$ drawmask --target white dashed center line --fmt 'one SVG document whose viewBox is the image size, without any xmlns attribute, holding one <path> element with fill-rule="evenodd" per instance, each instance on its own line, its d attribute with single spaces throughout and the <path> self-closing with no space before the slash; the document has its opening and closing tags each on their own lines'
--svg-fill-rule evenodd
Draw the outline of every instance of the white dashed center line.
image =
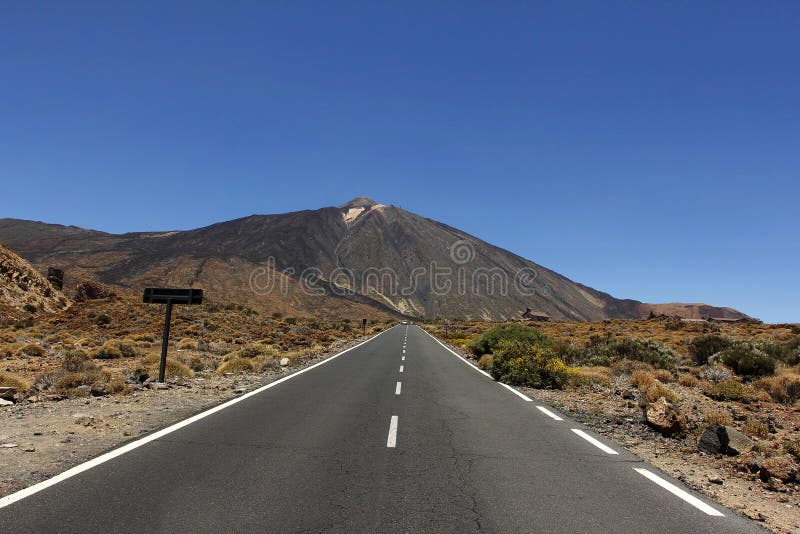
<svg viewBox="0 0 800 534">
<path fill-rule="evenodd" d="M 396 388 L 395 393 L 396 395 L 400 395 L 401 393 L 401 383 L 399 380 L 396 384 Z"/>
<path fill-rule="evenodd" d="M 614 455 L 618 455 L 618 452 L 605 445 L 593 437 L 583 431 L 579 429 L 570 429 L 575 433 L 587 441 L 608 454 Z"/>
<path fill-rule="evenodd" d="M 404 361 L 405 360 L 405 356 L 402 356 L 401 359 L 401 361 Z"/>
<path fill-rule="evenodd" d="M 387 442 L 387 448 L 395 448 L 396 444 L 397 431 L 398 427 L 398 416 L 397 415 L 391 417 L 389 432 Z"/>
<path fill-rule="evenodd" d="M 402 364 L 399 369 L 399 372 L 402 373 L 403 373 L 404 369 L 404 367 Z"/>
</svg>

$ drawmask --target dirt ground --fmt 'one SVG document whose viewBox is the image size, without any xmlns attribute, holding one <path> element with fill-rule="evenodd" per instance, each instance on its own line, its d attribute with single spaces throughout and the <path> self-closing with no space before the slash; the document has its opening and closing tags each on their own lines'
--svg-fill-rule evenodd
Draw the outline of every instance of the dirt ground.
<svg viewBox="0 0 800 534">
<path fill-rule="evenodd" d="M 127 395 L 75 398 L 57 401 L 42 400 L 38 402 L 24 401 L 14 405 L 0 407 L 0 497 L 4 496 L 44 480 L 127 442 L 179 421 L 220 403 L 330 357 L 363 340 L 360 338 L 337 346 L 324 353 L 304 359 L 295 367 L 268 371 L 261 374 L 241 374 L 233 376 L 211 375 L 174 379 L 162 389 L 138 388 Z"/>
</svg>

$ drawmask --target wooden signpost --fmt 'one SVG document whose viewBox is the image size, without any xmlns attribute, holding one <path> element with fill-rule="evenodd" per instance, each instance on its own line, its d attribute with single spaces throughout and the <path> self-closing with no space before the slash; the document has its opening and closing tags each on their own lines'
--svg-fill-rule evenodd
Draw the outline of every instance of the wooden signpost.
<svg viewBox="0 0 800 534">
<path fill-rule="evenodd" d="M 202 304 L 203 296 L 203 290 L 190 288 L 188 289 L 164 288 L 145 288 L 143 296 L 143 302 L 149 304 L 166 304 L 165 321 L 162 340 L 162 347 L 158 381 L 163 383 L 165 378 L 166 363 L 170 330 L 172 308 L 173 304 L 194 305 Z"/>
</svg>

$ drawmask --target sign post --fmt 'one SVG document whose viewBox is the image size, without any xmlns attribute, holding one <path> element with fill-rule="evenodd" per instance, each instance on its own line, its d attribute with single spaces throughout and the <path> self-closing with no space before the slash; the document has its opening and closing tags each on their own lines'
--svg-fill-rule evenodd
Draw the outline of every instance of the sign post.
<svg viewBox="0 0 800 534">
<path fill-rule="evenodd" d="M 362 320 L 363 334 L 364 335 L 366 335 L 367 320 L 366 318 Z"/>
<path fill-rule="evenodd" d="M 165 320 L 162 341 L 162 346 L 158 381 L 163 383 L 165 379 L 166 364 L 170 331 L 172 308 L 173 304 L 198 305 L 202 303 L 203 297 L 203 290 L 190 288 L 186 289 L 164 288 L 145 288 L 143 296 L 143 302 L 149 304 L 166 304 Z"/>
</svg>

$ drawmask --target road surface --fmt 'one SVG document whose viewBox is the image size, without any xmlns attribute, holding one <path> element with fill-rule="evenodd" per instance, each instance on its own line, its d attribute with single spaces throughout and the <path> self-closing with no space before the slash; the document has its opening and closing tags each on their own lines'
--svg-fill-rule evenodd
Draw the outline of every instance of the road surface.
<svg viewBox="0 0 800 534">
<path fill-rule="evenodd" d="M 757 524 L 695 494 L 613 443 L 601 438 L 538 402 L 532 402 L 483 375 L 416 326 L 398 326 L 337 357 L 173 431 L 164 432 L 155 439 L 61 481 L 28 496 L 0 499 L 0 532 L 459 532 L 763 532 Z"/>
</svg>

